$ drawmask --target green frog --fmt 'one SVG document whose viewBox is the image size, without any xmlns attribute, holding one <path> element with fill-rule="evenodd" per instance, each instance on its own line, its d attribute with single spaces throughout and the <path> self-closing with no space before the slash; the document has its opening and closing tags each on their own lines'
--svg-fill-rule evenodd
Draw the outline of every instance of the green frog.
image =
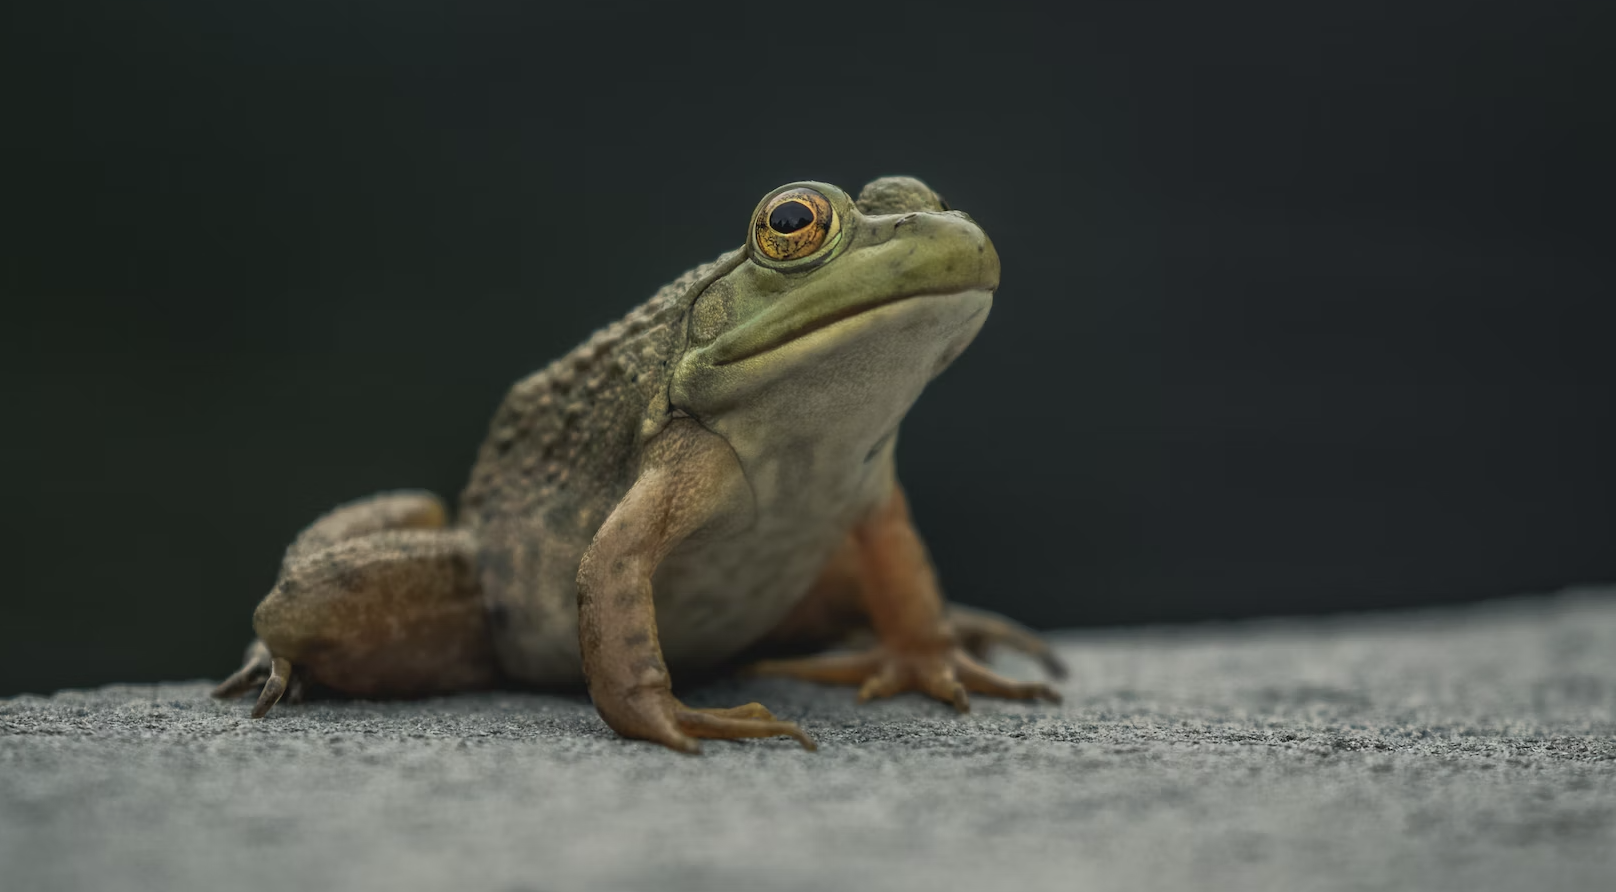
<svg viewBox="0 0 1616 892">
<path fill-rule="evenodd" d="M 315 687 L 357 697 L 418 696 L 504 684 L 586 688 L 606 725 L 623 735 L 694 753 L 700 740 L 788 736 L 813 749 L 807 733 L 756 703 L 725 709 L 689 708 L 672 694 L 672 675 L 730 669 L 857 686 L 860 701 L 915 690 L 967 711 L 970 693 L 1059 700 L 1050 685 L 1004 678 L 982 663 L 988 648 L 1002 644 L 1033 655 L 1058 676 L 1062 669 L 1040 638 L 1003 617 L 946 603 L 894 472 L 898 425 L 925 386 L 967 347 L 986 320 L 1000 276 L 999 258 L 983 229 L 917 179 L 888 176 L 866 185 L 856 199 L 828 183 L 795 182 L 767 193 L 749 218 L 746 244 L 690 271 L 565 356 L 513 386 L 497 411 L 452 521 L 443 500 L 420 490 L 385 493 L 339 507 L 302 532 L 288 549 L 277 582 L 254 612 L 255 640 L 241 669 L 215 689 L 222 698 L 261 689 L 252 716 Z"/>
</svg>

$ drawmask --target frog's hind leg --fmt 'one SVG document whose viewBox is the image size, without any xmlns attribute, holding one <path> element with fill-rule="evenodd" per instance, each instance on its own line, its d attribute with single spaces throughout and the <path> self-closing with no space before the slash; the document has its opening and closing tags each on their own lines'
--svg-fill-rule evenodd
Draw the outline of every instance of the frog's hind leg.
<svg viewBox="0 0 1616 892">
<path fill-rule="evenodd" d="M 476 540 L 469 531 L 445 529 L 447 515 L 440 500 L 424 492 L 388 493 L 339 507 L 306 530 L 289 548 L 277 584 L 254 612 L 254 627 L 260 639 L 249 649 L 245 665 L 215 690 L 215 697 L 238 695 L 265 681 L 252 716 L 261 718 L 285 692 L 295 693 L 301 684 L 313 684 L 355 696 L 410 696 L 489 686 L 498 678 L 478 581 Z"/>
<path fill-rule="evenodd" d="M 903 493 L 895 489 L 886 503 L 858 525 L 802 603 L 762 644 L 780 646 L 782 653 L 799 652 L 810 642 L 835 643 L 832 636 L 874 632 L 875 643 L 864 651 L 827 653 L 788 659 L 766 659 L 750 666 L 756 674 L 786 676 L 825 683 L 858 685 L 860 701 L 915 689 L 967 711 L 970 691 L 1014 699 L 1060 700 L 1058 692 L 1046 684 L 1015 681 L 998 675 L 979 660 L 994 645 L 1005 645 L 1038 658 L 1052 675 L 1063 675 L 1065 667 L 1034 633 L 996 614 L 948 605 L 941 597 L 930 560 L 911 522 Z"/>
<path fill-rule="evenodd" d="M 866 579 L 864 548 L 857 533 L 850 535 L 824 569 L 812 589 L 769 636 L 741 656 L 744 663 L 768 658 L 816 653 L 827 649 L 866 646 L 877 637 L 864 603 Z M 1056 679 L 1066 679 L 1069 670 L 1053 649 L 1033 630 L 1001 614 L 946 601 L 941 605 L 947 623 L 960 647 L 977 660 L 986 661 L 998 647 L 1016 651 L 1036 660 L 1047 674 Z M 838 660 L 820 660 L 821 667 L 847 663 L 849 672 L 861 671 L 863 664 L 854 659 Z"/>
<path fill-rule="evenodd" d="M 429 492 L 413 490 L 382 493 L 339 506 L 302 531 L 288 549 L 283 561 L 282 577 L 288 568 L 315 553 L 338 542 L 388 530 L 411 529 L 440 529 L 447 525 L 447 512 L 442 500 Z M 272 654 L 263 641 L 255 639 L 248 647 L 241 667 L 212 691 L 213 696 L 221 698 L 236 697 L 275 678 Z M 272 682 L 276 690 L 285 689 L 288 701 L 297 702 L 301 695 L 301 675 Z"/>
</svg>

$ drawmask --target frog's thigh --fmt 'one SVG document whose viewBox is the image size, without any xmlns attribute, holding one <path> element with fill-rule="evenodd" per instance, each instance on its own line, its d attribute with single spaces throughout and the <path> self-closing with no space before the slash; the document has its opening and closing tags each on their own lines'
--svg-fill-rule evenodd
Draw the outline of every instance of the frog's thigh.
<svg viewBox="0 0 1616 892">
<path fill-rule="evenodd" d="M 330 511 L 300 533 L 288 550 L 286 560 L 290 562 L 341 541 L 386 530 L 419 529 L 441 529 L 447 525 L 448 512 L 442 500 L 433 493 L 423 490 L 400 490 L 380 493 L 344 504 Z"/>
<path fill-rule="evenodd" d="M 310 555 L 341 541 L 387 530 L 404 529 L 440 529 L 447 525 L 448 513 L 443 501 L 432 493 L 421 490 L 401 490 L 380 493 L 344 504 L 325 514 L 303 531 L 287 549 L 282 571 Z M 255 640 L 247 650 L 243 665 L 214 689 L 213 696 L 223 698 L 234 697 L 258 687 L 265 688 L 260 704 L 267 709 L 285 690 L 290 701 L 300 700 L 303 675 L 292 676 L 288 661 L 276 659 L 261 640 Z"/>
<path fill-rule="evenodd" d="M 254 629 L 275 660 L 286 662 L 306 680 L 361 697 L 415 695 L 486 686 L 498 678 L 477 577 L 477 550 L 474 535 L 463 530 L 402 529 L 364 534 L 289 556 L 277 585 L 254 612 Z"/>
</svg>

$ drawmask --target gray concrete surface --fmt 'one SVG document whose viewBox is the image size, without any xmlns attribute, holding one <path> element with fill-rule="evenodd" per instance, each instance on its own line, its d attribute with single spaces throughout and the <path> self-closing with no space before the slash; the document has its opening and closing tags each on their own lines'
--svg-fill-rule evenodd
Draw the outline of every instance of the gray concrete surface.
<svg viewBox="0 0 1616 892">
<path fill-rule="evenodd" d="M 695 759 L 612 737 L 583 699 L 509 692 L 397 703 L 328 702 L 281 709 L 263 723 L 246 720 L 247 704 L 209 701 L 203 682 L 124 686 L 0 700 L 0 885 L 7 890 L 568 889 L 1616 889 L 1616 590 L 1593 591 L 1420 613 L 1063 634 L 1058 640 L 1074 671 L 1064 707 L 981 701 L 968 718 L 912 696 L 856 708 L 850 691 L 775 680 L 726 682 L 687 693 L 695 705 L 728 705 L 756 698 L 805 724 L 823 745 L 815 755 L 784 741 L 712 743 Z M 1031 675 L 1032 665 L 1006 657 L 1007 670 Z"/>
</svg>

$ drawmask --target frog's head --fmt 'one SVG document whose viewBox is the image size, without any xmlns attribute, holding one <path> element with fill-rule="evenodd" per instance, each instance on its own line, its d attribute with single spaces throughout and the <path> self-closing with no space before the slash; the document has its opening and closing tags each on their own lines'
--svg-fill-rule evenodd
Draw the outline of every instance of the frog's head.
<svg viewBox="0 0 1616 892">
<path fill-rule="evenodd" d="M 968 215 L 949 209 L 928 186 L 912 178 L 887 177 L 867 184 L 857 201 L 835 186 L 814 182 L 790 183 L 766 194 L 750 218 L 744 259 L 695 298 L 689 314 L 688 348 L 674 373 L 669 394 L 673 406 L 713 427 L 748 428 L 812 437 L 845 431 L 850 442 L 879 439 L 892 431 L 924 386 L 965 349 L 986 318 L 999 278 L 999 261 L 990 240 Z"/>
</svg>

